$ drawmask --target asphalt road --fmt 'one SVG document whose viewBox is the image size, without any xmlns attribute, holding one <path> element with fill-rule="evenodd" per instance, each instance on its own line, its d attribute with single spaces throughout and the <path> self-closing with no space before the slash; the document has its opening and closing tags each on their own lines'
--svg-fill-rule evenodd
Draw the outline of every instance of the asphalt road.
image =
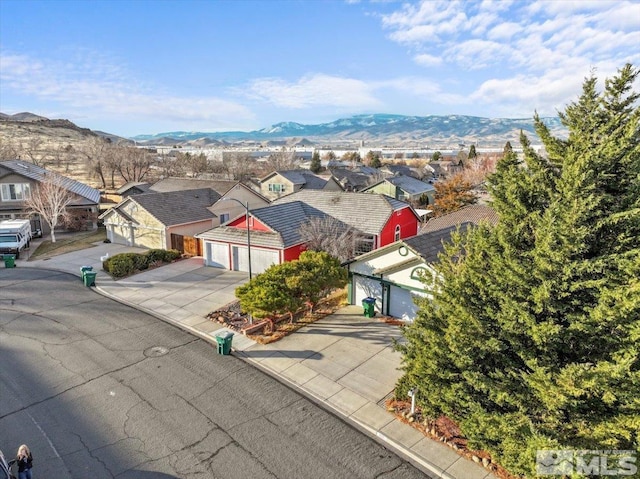
<svg viewBox="0 0 640 479">
<path fill-rule="evenodd" d="M 44 270 L 0 268 L 0 447 L 7 456 L 13 455 L 21 443 L 29 444 L 34 456 L 34 477 L 51 479 L 64 478 L 92 479 L 111 478 L 167 479 L 172 478 L 289 478 L 293 479 L 330 478 L 423 478 L 427 476 L 385 448 L 289 388 L 237 358 L 221 355 L 208 343 L 159 320 L 104 297 L 83 286 L 78 277 Z"/>
</svg>

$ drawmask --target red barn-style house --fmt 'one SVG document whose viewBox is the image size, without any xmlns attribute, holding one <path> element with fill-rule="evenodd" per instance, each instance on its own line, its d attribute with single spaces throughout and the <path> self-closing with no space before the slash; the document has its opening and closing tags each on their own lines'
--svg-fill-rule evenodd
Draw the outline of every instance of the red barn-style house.
<svg viewBox="0 0 640 479">
<path fill-rule="evenodd" d="M 303 190 L 279 199 L 268 206 L 250 210 L 248 233 L 247 228 L 247 215 L 243 214 L 220 226 L 196 235 L 202 240 L 205 265 L 239 271 L 249 271 L 248 239 L 250 243 L 252 275 L 265 271 L 269 266 L 297 259 L 306 247 L 300 235 L 300 227 L 313 218 L 330 217 L 357 230 L 360 237 L 354 255 L 365 253 L 402 239 L 417 235 L 419 224 L 419 216 L 409 204 L 384 195 L 374 194 Z"/>
</svg>

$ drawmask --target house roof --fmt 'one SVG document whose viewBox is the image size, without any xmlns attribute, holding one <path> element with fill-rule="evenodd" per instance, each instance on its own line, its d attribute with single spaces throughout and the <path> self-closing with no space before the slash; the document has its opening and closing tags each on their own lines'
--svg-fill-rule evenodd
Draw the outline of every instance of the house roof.
<svg viewBox="0 0 640 479">
<path fill-rule="evenodd" d="M 434 186 L 412 177 L 404 175 L 399 175 L 397 176 L 389 177 L 383 180 L 392 184 L 412 196 L 426 193 L 435 190 Z"/>
<path fill-rule="evenodd" d="M 438 261 L 438 256 L 444 249 L 444 244 L 450 242 L 452 233 L 459 229 L 462 231 L 466 230 L 472 223 L 462 223 L 462 224 L 451 226 L 441 229 L 418 235 L 404 240 L 405 244 L 410 247 L 413 251 L 424 259 L 427 263 L 434 263 Z"/>
<path fill-rule="evenodd" d="M 322 189 L 326 186 L 327 180 L 318 176 L 307 170 L 285 170 L 281 171 L 274 171 L 262 179 L 261 183 L 272 177 L 278 175 L 284 177 L 295 185 L 302 185 L 303 188 L 308 189 L 313 189 L 318 190 Z"/>
<path fill-rule="evenodd" d="M 364 233 L 376 235 L 380 233 L 386 224 L 393 212 L 409 207 L 407 203 L 382 195 L 367 193 L 351 193 L 339 191 L 307 190 L 302 190 L 275 200 L 271 205 L 279 205 L 299 201 L 304 204 L 310 209 L 314 209 L 333 217 L 342 222 L 355 228 Z"/>
<path fill-rule="evenodd" d="M 285 248 L 302 243 L 300 232 L 300 227 L 312 218 L 319 218 L 326 217 L 326 214 L 299 201 L 276 205 L 272 205 L 251 210 L 251 215 L 261 223 L 270 228 L 270 232 L 251 230 L 251 243 L 261 246 Z M 240 243 L 246 243 L 246 229 L 230 226 L 219 226 L 197 236 L 201 238 L 212 240 L 224 240 L 235 239 Z"/>
<path fill-rule="evenodd" d="M 228 243 L 247 244 L 247 229 L 227 226 L 219 226 L 212 229 L 196 235 L 197 238 Z M 252 230 L 250 234 L 251 245 L 274 248 L 279 249 L 287 247 L 284 243 L 282 236 L 276 232 L 266 231 L 258 231 Z"/>
<path fill-rule="evenodd" d="M 197 189 L 208 188 L 213 190 L 221 196 L 238 183 L 237 181 L 229 180 L 218 180 L 194 178 L 182 178 L 170 177 L 158 181 L 150 186 L 150 191 L 157 192 L 166 192 Z"/>
<path fill-rule="evenodd" d="M 335 179 L 342 185 L 350 185 L 354 187 L 363 188 L 369 185 L 372 175 L 356 172 L 346 168 L 335 168 L 331 170 L 331 172 Z"/>
<path fill-rule="evenodd" d="M 31 163 L 18 160 L 4 160 L 0 162 L 0 168 L 5 168 L 13 173 L 39 182 L 43 181 L 45 175 L 53 175 L 62 179 L 61 185 L 70 192 L 88 201 L 89 203 L 98 204 L 100 200 L 100 191 L 85 184 L 43 168 Z"/>
<path fill-rule="evenodd" d="M 499 218 L 497 212 L 488 206 L 476 204 L 467 206 L 454 212 L 435 218 L 430 219 L 419 231 L 417 235 L 420 235 L 441 229 L 466 223 L 478 224 L 483 221 L 487 221 L 491 224 L 495 225 Z"/>
<path fill-rule="evenodd" d="M 164 225 L 170 226 L 200 221 L 216 217 L 207 208 L 220 199 L 220 194 L 209 188 L 157 193 L 144 193 L 128 197 L 113 209 L 121 214 L 120 208 L 129 202 L 135 202 Z"/>
<path fill-rule="evenodd" d="M 142 182 L 128 182 L 116 191 L 117 194 L 122 195 L 132 189 L 137 189 L 143 192 L 148 192 L 151 185 L 150 183 Z"/>
<path fill-rule="evenodd" d="M 416 174 L 414 170 L 410 167 L 406 165 L 387 164 L 387 165 L 382 166 L 379 170 L 383 172 L 387 172 L 393 175 L 402 175 L 411 176 Z"/>
</svg>

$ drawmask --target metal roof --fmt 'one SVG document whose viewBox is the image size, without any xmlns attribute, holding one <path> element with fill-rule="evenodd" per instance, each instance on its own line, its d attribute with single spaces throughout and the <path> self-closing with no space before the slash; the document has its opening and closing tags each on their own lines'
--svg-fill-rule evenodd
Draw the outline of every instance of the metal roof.
<svg viewBox="0 0 640 479">
<path fill-rule="evenodd" d="M 47 174 L 61 179 L 61 186 L 78 196 L 86 200 L 91 204 L 99 204 L 100 200 L 100 191 L 85 184 L 64 176 L 31 163 L 18 160 L 2 160 L 0 163 L 0 168 L 5 168 L 15 174 L 20 175 L 38 182 L 42 182 Z M 78 205 L 78 202 L 73 202 L 72 205 Z"/>
</svg>

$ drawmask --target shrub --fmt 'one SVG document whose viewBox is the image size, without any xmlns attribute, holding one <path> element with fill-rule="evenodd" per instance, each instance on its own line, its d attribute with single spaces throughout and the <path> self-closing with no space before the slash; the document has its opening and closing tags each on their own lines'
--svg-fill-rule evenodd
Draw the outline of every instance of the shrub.
<svg viewBox="0 0 640 479">
<path fill-rule="evenodd" d="M 159 262 L 163 262 L 166 255 L 166 250 L 160 249 L 151 249 L 145 253 L 148 263 L 151 264 Z"/>
<path fill-rule="evenodd" d="M 135 253 L 121 253 L 113 256 L 104 261 L 102 266 L 104 270 L 109 273 L 115 278 L 121 278 L 149 268 L 148 266 L 171 262 L 181 257 L 181 253 L 175 250 L 152 249 L 143 254 Z"/>
<path fill-rule="evenodd" d="M 135 272 L 135 263 L 132 253 L 122 253 L 124 254 L 119 254 L 112 257 L 105 262 L 108 263 L 108 271 L 113 277 L 118 278 L 124 277 L 129 275 Z"/>
</svg>

